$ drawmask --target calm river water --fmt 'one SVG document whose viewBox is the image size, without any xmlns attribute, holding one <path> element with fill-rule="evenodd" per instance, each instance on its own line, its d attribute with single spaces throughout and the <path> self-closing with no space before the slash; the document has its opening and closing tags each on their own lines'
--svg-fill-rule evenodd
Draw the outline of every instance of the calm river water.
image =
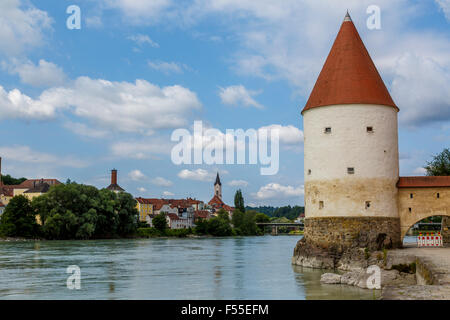
<svg viewBox="0 0 450 320">
<path fill-rule="evenodd" d="M 182 239 L 110 240 L 80 241 L 0 242 L 0 299 L 373 299 L 373 291 L 346 286 L 334 285 L 323 285 L 318 282 L 323 271 L 291 266 L 291 258 L 293 249 L 300 236 L 267 236 L 258 237 Z M 65 271 L 69 265 L 78 265 L 81 270 L 81 290 L 68 290 L 66 282 L 69 275 Z"/>
</svg>

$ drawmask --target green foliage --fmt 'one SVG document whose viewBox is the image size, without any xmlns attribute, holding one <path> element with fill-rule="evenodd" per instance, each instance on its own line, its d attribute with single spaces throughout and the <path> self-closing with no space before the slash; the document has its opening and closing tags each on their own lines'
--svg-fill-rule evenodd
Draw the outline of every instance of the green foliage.
<svg viewBox="0 0 450 320">
<path fill-rule="evenodd" d="M 195 223 L 195 227 L 194 232 L 199 235 L 206 235 L 208 232 L 208 227 L 209 221 L 208 221 L 204 219 L 198 219 Z"/>
<path fill-rule="evenodd" d="M 119 236 L 127 236 L 136 233 L 138 212 L 136 208 L 136 202 L 132 195 L 125 193 L 115 193 L 106 189 L 99 190 L 92 186 L 83 185 L 72 182 L 63 186 L 63 184 L 51 187 L 47 193 L 38 197 L 34 198 L 31 205 L 35 213 L 39 214 L 42 222 L 42 231 L 45 238 L 52 239 L 78 239 L 107 238 Z"/>
<path fill-rule="evenodd" d="M 193 230 L 190 228 L 186 229 L 166 229 L 165 231 L 165 235 L 169 237 L 177 237 L 181 238 L 183 237 L 187 237 L 188 235 L 193 233 Z"/>
<path fill-rule="evenodd" d="M 450 174 L 450 150 L 449 148 L 445 148 L 442 152 L 434 156 L 432 161 L 426 163 L 428 164 L 424 167 L 426 169 L 428 177 L 429 176 L 449 176 Z"/>
<path fill-rule="evenodd" d="M 258 212 L 263 213 L 270 217 L 285 217 L 291 220 L 295 220 L 299 216 L 305 212 L 304 207 L 298 206 L 290 207 L 292 206 L 287 206 L 276 208 L 277 207 L 263 206 L 261 207 L 246 207 L 247 210 L 254 210 Z"/>
<path fill-rule="evenodd" d="M 168 227 L 166 217 L 166 213 L 162 212 L 156 216 L 152 219 L 152 223 L 155 228 L 161 232 L 164 233 L 164 232 Z"/>
<path fill-rule="evenodd" d="M 1 181 L 2 181 L 4 185 L 18 185 L 25 181 L 27 179 L 23 177 L 21 178 L 15 178 L 11 177 L 8 173 L 8 175 L 2 175 L 1 177 Z"/>
<path fill-rule="evenodd" d="M 255 217 L 255 222 L 258 223 L 266 223 L 270 222 L 270 217 L 263 213 L 253 211 L 256 212 Z"/>
<path fill-rule="evenodd" d="M 158 230 L 155 228 L 148 227 L 144 228 L 138 228 L 136 234 L 139 237 L 147 238 L 158 237 L 162 236 L 163 234 Z"/>
<path fill-rule="evenodd" d="M 0 222 L 0 234 L 4 236 L 15 237 L 23 237 L 27 238 L 36 237 L 39 235 L 39 226 L 36 222 L 36 217 L 33 211 L 29 199 L 22 195 L 12 197 L 2 216 Z"/>
<path fill-rule="evenodd" d="M 239 189 L 238 189 L 235 194 L 234 200 L 235 208 L 240 211 L 240 212 L 245 213 L 245 209 L 244 200 L 242 193 L 243 192 Z"/>
<path fill-rule="evenodd" d="M 217 216 L 209 220 L 207 224 L 207 228 L 206 230 L 208 234 L 215 236 L 231 236 L 233 232 L 232 233 L 232 229 L 228 213 L 224 210 L 220 209 Z"/>
<path fill-rule="evenodd" d="M 255 218 L 257 213 L 251 210 L 247 212 L 242 212 L 237 209 L 233 212 L 232 221 L 233 225 L 236 231 L 237 235 L 246 236 L 252 235 L 256 235 L 261 232 L 258 228 L 256 224 L 256 220 Z"/>
</svg>

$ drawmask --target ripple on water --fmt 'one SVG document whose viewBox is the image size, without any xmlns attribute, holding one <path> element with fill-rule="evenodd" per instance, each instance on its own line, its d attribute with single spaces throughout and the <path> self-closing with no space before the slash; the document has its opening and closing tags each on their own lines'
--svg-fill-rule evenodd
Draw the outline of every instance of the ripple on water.
<svg viewBox="0 0 450 320">
<path fill-rule="evenodd" d="M 319 283 L 322 271 L 301 269 L 290 264 L 293 249 L 300 237 L 292 236 L 280 237 L 264 236 L 260 237 L 181 239 L 159 239 L 76 241 L 53 241 L 0 243 L 0 299 L 7 299 L 323 299 L 372 299 L 372 293 L 367 290 L 344 286 L 326 286 Z M 66 286 L 67 276 L 66 267 L 75 264 L 81 267 L 81 290 L 69 290 Z"/>
</svg>

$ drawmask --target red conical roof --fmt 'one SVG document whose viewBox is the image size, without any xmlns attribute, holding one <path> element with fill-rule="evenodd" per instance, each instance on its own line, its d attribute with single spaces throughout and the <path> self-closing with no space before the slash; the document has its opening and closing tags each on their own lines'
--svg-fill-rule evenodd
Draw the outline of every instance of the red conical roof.
<svg viewBox="0 0 450 320">
<path fill-rule="evenodd" d="M 305 107 L 302 112 L 312 108 L 329 105 L 346 104 L 375 104 L 391 106 L 398 110 L 377 70 L 354 25 L 348 13 L 345 18 L 325 63 L 321 71 Z"/>
</svg>

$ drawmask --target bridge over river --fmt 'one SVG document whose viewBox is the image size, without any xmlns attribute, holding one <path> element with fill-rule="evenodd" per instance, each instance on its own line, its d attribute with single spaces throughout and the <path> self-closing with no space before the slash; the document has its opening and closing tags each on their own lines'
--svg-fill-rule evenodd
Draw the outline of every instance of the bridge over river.
<svg viewBox="0 0 450 320">
<path fill-rule="evenodd" d="M 273 235 L 277 235 L 278 233 L 278 227 L 286 227 L 290 228 L 294 230 L 303 230 L 305 224 L 297 222 L 281 223 L 275 223 L 277 222 L 272 223 L 268 222 L 270 223 L 255 223 L 259 226 L 264 226 L 272 227 L 272 233 Z"/>
</svg>

